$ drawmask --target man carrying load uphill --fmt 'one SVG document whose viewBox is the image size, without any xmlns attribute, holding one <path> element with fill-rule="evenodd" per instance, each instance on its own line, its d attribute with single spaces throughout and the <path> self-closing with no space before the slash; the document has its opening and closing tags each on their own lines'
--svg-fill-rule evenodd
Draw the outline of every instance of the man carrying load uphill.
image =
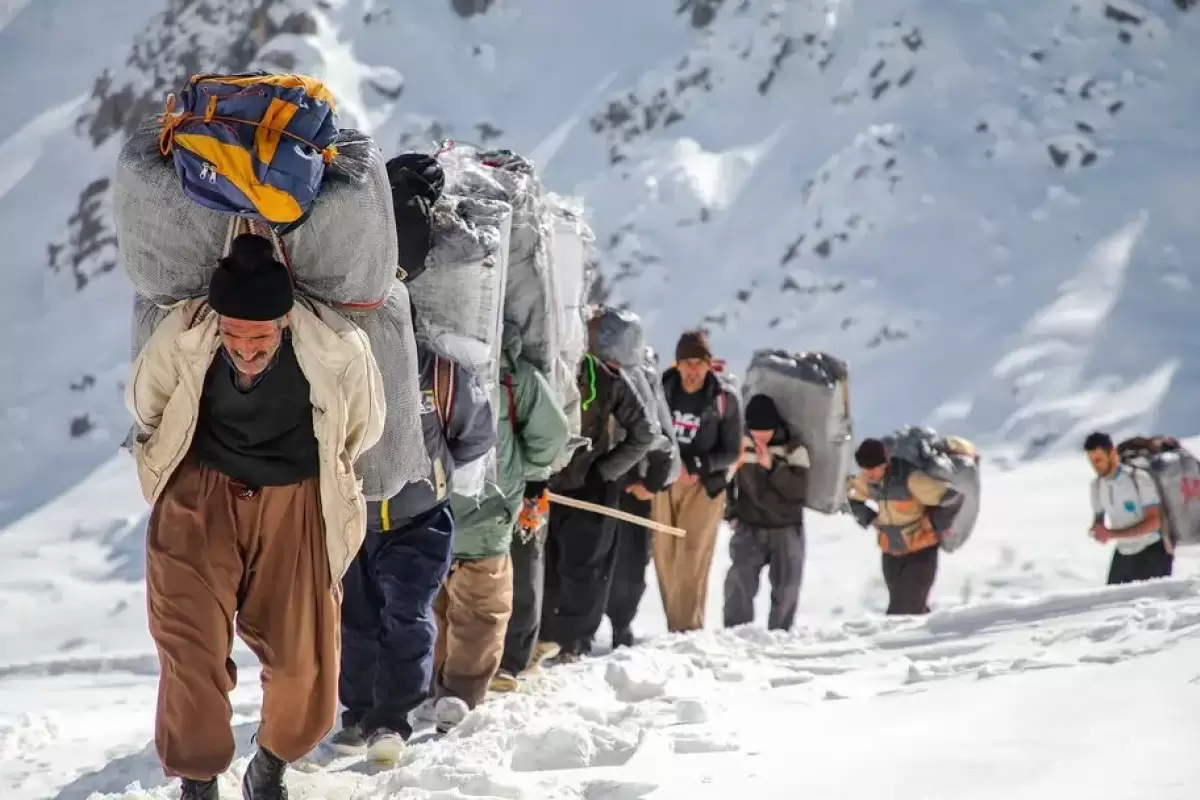
<svg viewBox="0 0 1200 800">
<path fill-rule="evenodd" d="M 936 577 L 940 536 L 948 534 L 950 522 L 963 501 L 963 496 L 946 481 L 937 480 L 904 459 L 893 457 L 884 442 L 877 439 L 865 439 L 855 452 L 855 461 L 862 471 L 851 479 L 847 494 L 851 511 L 862 527 L 875 527 L 882 552 L 882 569 L 889 596 L 887 615 L 929 614 L 928 598 Z M 865 505 L 869 501 L 875 503 L 877 511 Z"/>
<path fill-rule="evenodd" d="M 343 705 L 342 728 L 331 742 L 340 749 L 353 750 L 367 745 L 367 759 L 377 763 L 394 762 L 413 733 L 408 715 L 426 699 L 434 674 L 435 625 L 431 609 L 451 565 L 451 553 L 457 536 L 451 504 L 451 489 L 456 469 L 477 461 L 491 450 L 496 441 L 491 405 L 472 372 L 418 343 L 419 382 L 422 394 L 421 421 L 431 467 L 427 480 L 408 483 L 390 500 L 367 502 L 367 537 L 345 576 L 342 612 L 342 655 L 338 694 Z"/>
<path fill-rule="evenodd" d="M 120 151 L 114 195 L 121 261 L 141 300 L 171 309 L 152 329 L 134 362 L 125 398 L 135 422 L 131 443 L 144 496 L 151 505 L 146 563 L 149 626 L 162 662 L 154 742 L 165 773 L 182 778 L 182 800 L 218 800 L 217 777 L 229 767 L 235 753 L 229 697 L 238 673 L 230 656 L 235 628 L 262 663 L 263 702 L 255 752 L 241 780 L 244 800 L 286 800 L 285 766 L 306 754 L 329 732 L 336 717 L 341 579 L 362 543 L 366 526 L 364 479 L 377 481 L 366 453 L 387 435 L 395 463 L 390 483 L 419 479 L 428 464 L 419 439 L 414 380 L 384 382 L 367 334 L 339 311 L 380 309 L 394 276 L 396 260 L 381 152 L 368 138 L 337 127 L 333 97 L 320 81 L 304 75 L 195 75 L 156 121 L 142 125 Z M 391 404 L 384 390 L 401 381 L 413 400 Z"/>
<path fill-rule="evenodd" d="M 264 692 L 257 753 L 247 767 L 242 787 L 248 800 L 286 797 L 284 767 L 310 751 L 331 729 L 337 712 L 340 579 L 364 540 L 365 505 L 353 464 L 381 436 L 384 414 L 381 375 L 362 332 L 324 304 L 297 300 L 287 268 L 275 259 L 270 240 L 243 234 L 213 272 L 207 298 L 180 303 L 159 325 L 135 362 L 125 398 L 139 431 L 133 449 L 144 496 L 153 507 L 147 532 L 147 588 L 150 628 L 162 663 L 154 743 L 166 774 L 182 777 L 184 800 L 217 800 L 216 778 L 235 757 L 228 694 L 235 686 L 236 670 L 230 658 L 234 626 L 262 663 Z"/>
</svg>

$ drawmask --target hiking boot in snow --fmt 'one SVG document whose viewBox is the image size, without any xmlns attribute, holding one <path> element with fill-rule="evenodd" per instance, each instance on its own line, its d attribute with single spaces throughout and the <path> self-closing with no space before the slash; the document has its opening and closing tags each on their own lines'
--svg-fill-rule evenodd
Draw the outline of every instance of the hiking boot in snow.
<svg viewBox="0 0 1200 800">
<path fill-rule="evenodd" d="M 559 653 L 553 663 L 560 665 L 574 664 L 580 661 L 582 657 L 581 654 L 572 650 L 567 650 Z"/>
<path fill-rule="evenodd" d="M 560 654 L 561 647 L 558 643 L 549 641 L 538 641 L 531 654 L 530 661 L 525 671 L 528 672 L 537 672 L 545 662 L 554 658 Z"/>
<path fill-rule="evenodd" d="M 466 717 L 470 710 L 467 704 L 461 698 L 447 696 L 438 699 L 435 710 L 437 729 L 439 733 L 445 733 L 460 723 Z"/>
<path fill-rule="evenodd" d="M 505 670 L 500 670 L 493 678 L 489 687 L 490 691 L 500 693 L 506 693 L 515 692 L 520 689 L 520 682 L 518 678 Z"/>
<path fill-rule="evenodd" d="M 630 628 L 613 629 L 612 638 L 612 644 L 614 650 L 620 647 L 633 647 L 635 642 L 633 634 Z"/>
<path fill-rule="evenodd" d="M 287 763 L 260 746 L 255 755 L 247 765 L 242 784 L 244 800 L 288 800 L 288 794 L 284 779 Z"/>
<path fill-rule="evenodd" d="M 180 800 L 219 800 L 219 795 L 216 777 L 205 781 L 186 779 L 181 780 L 181 789 Z"/>
<path fill-rule="evenodd" d="M 367 739 L 361 725 L 350 725 L 342 728 L 334 734 L 330 741 L 330 745 L 336 750 L 344 752 L 354 752 L 367 745 Z"/>
<path fill-rule="evenodd" d="M 398 761 L 406 746 L 406 740 L 399 733 L 387 728 L 375 729 L 369 736 L 367 748 L 366 759 L 374 764 L 389 764 L 393 765 Z"/>
</svg>

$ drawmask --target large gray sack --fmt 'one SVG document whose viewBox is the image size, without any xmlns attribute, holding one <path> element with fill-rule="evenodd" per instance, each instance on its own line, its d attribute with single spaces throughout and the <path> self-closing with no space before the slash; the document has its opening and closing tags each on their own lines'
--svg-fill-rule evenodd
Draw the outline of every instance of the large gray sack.
<svg viewBox="0 0 1200 800">
<path fill-rule="evenodd" d="M 647 402 L 656 413 L 660 432 L 655 449 L 664 450 L 670 453 L 671 463 L 667 479 L 667 485 L 673 484 L 679 477 L 682 471 L 681 456 L 675 434 L 672 412 L 662 383 L 660 366 L 656 352 L 651 347 L 646 347 L 644 359 L 640 371 L 646 384 L 649 388 L 651 395 Z M 647 462 L 643 460 L 640 472 L 644 477 L 647 469 Z"/>
<path fill-rule="evenodd" d="M 335 141 L 339 154 L 326 170 L 326 177 L 309 216 L 296 230 L 283 236 L 299 287 L 309 296 L 333 305 L 378 303 L 386 295 L 397 268 L 398 248 L 384 156 L 368 135 L 346 128 Z M 135 291 L 157 305 L 205 295 L 211 274 L 223 252 L 234 216 L 207 209 L 189 200 L 182 191 L 172 163 L 158 151 L 158 122 L 146 120 L 120 150 L 114 187 L 114 202 L 120 258 Z"/>
<path fill-rule="evenodd" d="M 395 278 L 382 306 L 372 310 L 341 312 L 366 334 L 383 378 L 386 405 L 383 435 L 378 443 L 360 456 L 355 466 L 357 475 L 362 479 L 364 496 L 369 500 L 381 500 L 393 497 L 407 484 L 429 479 L 430 464 L 421 426 L 421 400 L 419 366 L 408 292 L 404 284 Z"/>
<path fill-rule="evenodd" d="M 1200 461 L 1180 444 L 1177 448 L 1159 452 L 1141 452 L 1122 459 L 1132 466 L 1147 470 L 1154 479 L 1166 511 L 1168 537 L 1175 546 L 1200 546 Z"/>
<path fill-rule="evenodd" d="M 848 390 L 848 367 L 844 362 L 827 354 L 810 352 L 791 354 L 778 350 L 761 350 L 754 353 L 746 373 L 743 397 L 747 400 L 756 394 L 766 395 L 774 401 L 793 438 L 799 438 L 808 449 L 810 464 L 806 506 L 825 514 L 835 513 L 844 505 L 845 487 L 853 461 L 853 436 Z"/>
<path fill-rule="evenodd" d="M 911 464 L 935 479 L 946 481 L 963 496 L 962 503 L 948 520 L 937 520 L 944 531 L 939 537 L 940 547 L 948 553 L 958 550 L 970 536 L 979 516 L 981 505 L 981 479 L 979 458 L 972 444 L 957 437 L 943 437 L 931 428 L 912 426 L 902 428 L 882 440 L 891 456 Z M 930 516 L 936 516 L 939 512 L 935 509 Z"/>
<path fill-rule="evenodd" d="M 495 423 L 500 409 L 499 363 L 502 347 L 504 297 L 512 211 L 506 202 L 479 197 L 465 197 L 443 192 L 431 213 L 432 245 L 426 262 L 428 269 L 407 284 L 417 313 L 417 337 L 432 350 L 472 370 L 491 404 Z M 495 481 L 495 450 L 476 463 L 455 473 L 454 492 L 466 496 L 480 496 L 487 482 Z"/>
<path fill-rule="evenodd" d="M 625 368 L 641 367 L 646 347 L 642 323 L 638 315 L 631 311 L 605 306 L 597 306 L 594 311 L 589 323 L 593 353 L 602 360 L 614 362 Z"/>
<path fill-rule="evenodd" d="M 532 162 L 510 151 L 479 151 L 469 146 L 459 145 L 443 153 L 440 159 L 446 178 L 446 191 L 464 196 L 485 198 L 508 203 L 512 209 L 503 316 L 521 333 L 523 357 L 545 374 L 552 374 L 552 364 L 559 350 L 556 308 L 558 304 L 551 270 L 549 221 L 541 197 L 541 188 Z"/>
</svg>

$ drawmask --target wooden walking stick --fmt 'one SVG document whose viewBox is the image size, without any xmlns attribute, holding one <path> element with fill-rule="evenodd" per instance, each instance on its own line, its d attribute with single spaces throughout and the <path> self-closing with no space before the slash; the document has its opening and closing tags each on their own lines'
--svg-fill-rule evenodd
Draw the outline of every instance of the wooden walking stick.
<svg viewBox="0 0 1200 800">
<path fill-rule="evenodd" d="M 685 530 L 653 521 L 624 511 L 552 493 L 548 493 L 551 502 L 568 507 L 604 515 L 630 523 L 643 526 L 651 530 L 679 537 L 687 535 Z"/>
</svg>

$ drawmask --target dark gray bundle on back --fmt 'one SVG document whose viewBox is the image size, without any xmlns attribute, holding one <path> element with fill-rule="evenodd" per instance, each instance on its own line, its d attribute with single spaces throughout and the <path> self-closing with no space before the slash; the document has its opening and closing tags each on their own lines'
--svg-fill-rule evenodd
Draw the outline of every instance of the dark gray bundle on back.
<svg viewBox="0 0 1200 800">
<path fill-rule="evenodd" d="M 646 348 L 643 328 L 640 318 L 632 311 L 604 306 L 600 306 L 595 309 L 589 322 L 590 339 L 593 354 L 605 361 L 612 361 L 624 367 L 639 366 L 642 362 Z"/>
<path fill-rule="evenodd" d="M 773 399 L 792 436 L 807 447 L 810 456 L 807 507 L 823 513 L 834 513 L 844 505 L 846 481 L 853 465 L 852 421 L 849 405 L 847 364 L 827 354 L 807 352 L 792 354 L 779 350 L 761 350 L 754 353 L 747 371 L 743 395 L 746 400 L 760 393 Z"/>
<path fill-rule="evenodd" d="M 361 131 L 342 130 L 336 143 L 340 153 L 326 170 L 325 180 L 307 219 L 283 238 L 299 287 L 309 296 L 332 305 L 377 303 L 386 295 L 397 268 L 398 248 L 384 158 L 375 143 Z M 114 187 L 114 203 L 121 262 L 136 292 L 161 305 L 206 294 L 211 272 L 223 254 L 234 217 L 207 209 L 189 200 L 182 191 L 171 160 L 160 155 L 158 141 L 159 123 L 148 119 L 120 150 Z"/>
<path fill-rule="evenodd" d="M 379 309 L 342 312 L 363 331 L 367 337 L 384 381 L 383 387 L 386 404 L 383 435 L 378 443 L 360 456 L 355 466 L 357 475 L 362 479 L 364 496 L 373 501 L 394 497 L 407 483 L 428 479 L 430 466 L 420 421 L 422 404 L 416 347 L 409 295 L 404 284 L 395 278 L 384 303 Z"/>
<path fill-rule="evenodd" d="M 909 425 L 882 439 L 891 457 L 907 462 L 934 478 L 947 482 L 964 497 L 962 503 L 952 514 L 939 538 L 940 547 L 947 552 L 953 552 L 960 548 L 970 536 L 977 521 L 981 506 L 981 478 L 978 454 L 973 444 L 959 437 L 942 437 L 934 429 Z M 940 513 L 936 509 L 930 516 Z"/>
</svg>

